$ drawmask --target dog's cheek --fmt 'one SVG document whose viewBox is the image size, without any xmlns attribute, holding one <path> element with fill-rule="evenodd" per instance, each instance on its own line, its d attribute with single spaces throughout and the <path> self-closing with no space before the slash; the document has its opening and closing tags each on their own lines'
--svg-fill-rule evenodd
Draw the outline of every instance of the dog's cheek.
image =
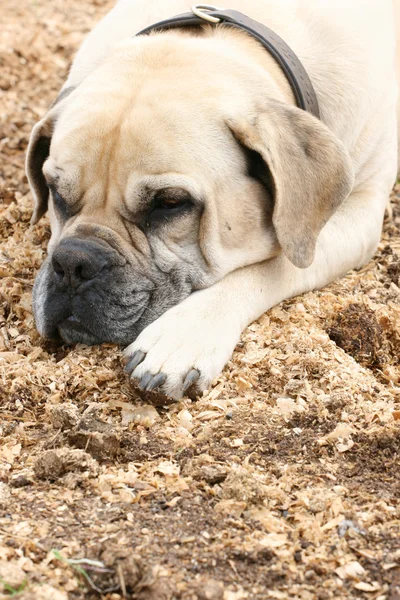
<svg viewBox="0 0 400 600">
<path fill-rule="evenodd" d="M 170 227 L 166 226 L 149 235 L 149 239 L 156 268 L 160 271 L 170 273 L 172 277 L 172 288 L 179 287 L 182 281 L 190 283 L 192 290 L 201 287 L 205 287 L 214 283 L 210 279 L 209 266 L 202 253 L 199 241 L 199 220 L 189 222 L 186 220 L 186 230 L 183 222 Z"/>
<path fill-rule="evenodd" d="M 47 251 L 49 256 L 51 256 L 56 246 L 59 242 L 62 234 L 64 224 L 62 224 L 56 215 L 54 209 L 52 201 L 50 199 L 48 214 L 50 222 L 51 233 L 51 237 L 49 241 Z"/>
<path fill-rule="evenodd" d="M 46 336 L 47 330 L 46 309 L 48 297 L 48 291 L 51 274 L 51 259 L 48 257 L 41 267 L 34 283 L 32 297 L 33 311 L 36 327 L 40 335 Z"/>
</svg>

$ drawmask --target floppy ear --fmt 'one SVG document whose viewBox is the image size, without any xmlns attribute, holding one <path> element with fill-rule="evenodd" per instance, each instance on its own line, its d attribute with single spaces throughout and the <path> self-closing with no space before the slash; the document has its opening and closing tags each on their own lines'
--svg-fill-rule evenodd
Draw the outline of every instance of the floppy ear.
<svg viewBox="0 0 400 600">
<path fill-rule="evenodd" d="M 45 117 L 39 122 L 35 126 L 32 131 L 28 147 L 26 161 L 26 170 L 28 179 L 33 195 L 35 204 L 33 214 L 31 220 L 32 225 L 36 224 L 47 211 L 49 191 L 42 170 L 43 165 L 49 154 L 50 147 L 56 116 L 59 112 L 59 107 L 54 111 L 54 107 L 63 101 L 75 88 L 69 87 L 62 90 Z"/>
<path fill-rule="evenodd" d="M 275 228 L 278 240 L 285 255 L 296 267 L 305 268 L 311 264 L 314 258 L 316 242 L 320 231 L 351 191 L 354 178 L 349 154 L 337 137 L 324 125 L 320 121 L 303 110 L 289 106 L 279 102 L 268 100 L 263 106 L 263 110 L 250 122 L 229 120 L 229 126 L 240 143 L 259 154 L 271 173 L 274 196 L 273 224 Z"/>
<path fill-rule="evenodd" d="M 49 113 L 43 120 L 36 124 L 32 131 L 28 148 L 26 162 L 26 170 L 28 179 L 34 199 L 34 211 L 31 220 L 32 225 L 36 224 L 39 220 L 47 211 L 49 191 L 45 178 L 42 171 L 43 164 L 49 155 L 50 146 L 53 129 L 53 120 Z"/>
</svg>

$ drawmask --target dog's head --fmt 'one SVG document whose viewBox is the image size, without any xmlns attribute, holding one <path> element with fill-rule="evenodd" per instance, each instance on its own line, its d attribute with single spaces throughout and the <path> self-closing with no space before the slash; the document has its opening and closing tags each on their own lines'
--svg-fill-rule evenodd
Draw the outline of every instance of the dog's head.
<svg viewBox="0 0 400 600">
<path fill-rule="evenodd" d="M 233 270 L 274 257 L 281 252 L 300 269 L 311 265 L 319 232 L 352 188 L 352 173 L 349 157 L 340 142 L 321 122 L 301 110 L 269 98 L 280 94 L 260 67 L 251 68 L 219 40 L 163 34 L 126 42 L 76 88 L 66 91 L 41 122 L 34 127 L 28 151 L 27 170 L 36 205 L 32 222 L 36 222 L 48 209 L 52 232 L 48 255 L 34 286 L 34 311 L 39 332 L 50 337 L 59 332 L 65 341 L 91 343 L 109 341 L 130 344 L 145 326 L 194 291 L 211 285 Z"/>
</svg>

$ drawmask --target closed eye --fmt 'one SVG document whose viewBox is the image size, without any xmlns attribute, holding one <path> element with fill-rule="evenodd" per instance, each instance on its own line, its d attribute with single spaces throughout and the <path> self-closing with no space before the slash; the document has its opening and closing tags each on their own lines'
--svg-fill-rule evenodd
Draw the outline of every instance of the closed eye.
<svg viewBox="0 0 400 600">
<path fill-rule="evenodd" d="M 73 216 L 73 212 L 71 208 L 61 195 L 53 184 L 49 184 L 49 189 L 51 193 L 55 210 L 57 214 L 62 221 L 66 221 Z"/>
<path fill-rule="evenodd" d="M 172 196 L 170 197 L 160 198 L 156 198 L 154 203 L 153 210 L 161 210 L 159 209 L 167 210 L 171 210 L 182 207 L 183 205 L 187 203 L 187 199 L 177 198 Z"/>
<path fill-rule="evenodd" d="M 153 199 L 149 217 L 153 220 L 166 220 L 176 214 L 184 212 L 193 207 L 193 201 L 190 195 L 185 190 L 178 188 L 166 188 L 157 192 Z"/>
</svg>

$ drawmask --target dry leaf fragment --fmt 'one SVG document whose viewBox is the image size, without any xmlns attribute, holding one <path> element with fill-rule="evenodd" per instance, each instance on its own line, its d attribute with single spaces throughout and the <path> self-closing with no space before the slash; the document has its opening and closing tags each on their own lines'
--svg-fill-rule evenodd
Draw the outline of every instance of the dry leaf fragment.
<svg viewBox="0 0 400 600">
<path fill-rule="evenodd" d="M 230 446 L 236 448 L 234 447 L 239 447 L 243 445 L 244 444 L 243 439 L 239 438 L 235 438 L 230 444 Z"/>
<path fill-rule="evenodd" d="M 156 468 L 156 471 L 166 476 L 179 476 L 180 471 L 180 467 L 170 461 L 163 461 L 165 462 L 161 462 Z"/>
<path fill-rule="evenodd" d="M 207 410 L 209 411 L 204 411 L 196 415 L 196 419 L 201 421 L 205 421 L 212 420 L 219 418 L 222 418 L 223 416 L 220 412 Z"/>
<path fill-rule="evenodd" d="M 238 376 L 235 381 L 236 383 L 237 388 L 241 391 L 245 391 L 252 388 L 253 387 L 249 380 L 241 376 Z"/>
<path fill-rule="evenodd" d="M 151 405 L 144 405 L 131 410 L 122 409 L 122 425 L 130 424 L 128 422 L 133 422 L 148 428 L 152 426 L 156 421 L 160 419 L 157 410 Z"/>
<path fill-rule="evenodd" d="M 229 499 L 227 500 L 223 500 L 216 504 L 214 508 L 215 511 L 222 514 L 227 515 L 233 516 L 239 518 L 243 513 L 247 506 L 246 502 Z"/>
<path fill-rule="evenodd" d="M 341 453 L 345 452 L 351 449 L 355 445 L 350 436 L 353 432 L 353 430 L 348 424 L 344 423 L 339 423 L 334 430 L 327 435 L 322 438 L 318 440 L 319 445 L 324 446 L 330 443 L 336 443 L 337 450 Z"/>
<path fill-rule="evenodd" d="M 371 584 L 364 582 L 358 582 L 353 586 L 357 589 L 366 592 L 375 592 L 380 591 L 381 587 L 379 583 L 375 582 Z"/>
<path fill-rule="evenodd" d="M 383 565 L 383 569 L 386 571 L 394 569 L 399 567 L 400 566 L 399 564 L 394 562 L 394 563 L 385 564 Z"/>
<path fill-rule="evenodd" d="M 175 507 L 182 498 L 181 496 L 176 496 L 170 501 L 165 503 L 165 505 L 171 507 Z"/>
<path fill-rule="evenodd" d="M 345 515 L 341 514 L 336 517 L 328 522 L 324 525 L 321 528 L 322 531 L 328 531 L 336 527 L 341 523 L 342 523 L 344 519 L 344 516 Z"/>
<path fill-rule="evenodd" d="M 338 452 L 343 453 L 351 449 L 354 445 L 354 444 L 353 440 L 349 439 L 345 442 L 338 442 L 336 445 Z"/>
<path fill-rule="evenodd" d="M 255 365 L 262 361 L 266 356 L 267 355 L 269 350 L 265 349 L 261 350 L 256 348 L 246 352 L 247 353 L 240 357 L 240 362 L 246 365 Z"/>
<path fill-rule="evenodd" d="M 0 352 L 0 362 L 9 363 L 9 364 L 17 362 L 24 359 L 25 357 L 20 354 L 16 352 L 4 351 L 5 352 Z"/>
<path fill-rule="evenodd" d="M 259 541 L 260 545 L 264 547 L 273 548 L 277 548 L 287 544 L 289 542 L 287 534 L 281 534 L 273 532 L 268 534 Z"/>
<path fill-rule="evenodd" d="M 222 392 L 223 388 L 223 386 L 222 384 L 218 384 L 218 385 L 208 392 L 207 397 L 208 395 L 208 400 L 214 400 L 218 398 Z"/>
<path fill-rule="evenodd" d="M 113 400 L 109 402 L 110 406 L 114 407 L 114 406 L 122 408 L 121 415 L 122 417 L 121 422 L 123 426 L 125 426 L 132 422 L 136 423 L 145 427 L 150 427 L 160 418 L 157 411 L 153 406 L 148 404 L 137 407 L 129 403 L 117 400 Z"/>
<path fill-rule="evenodd" d="M 359 579 L 359 577 L 364 575 L 365 571 L 361 564 L 357 561 L 352 561 L 338 568 L 334 571 L 342 580 L 349 579 Z"/>
<path fill-rule="evenodd" d="M 179 425 L 185 429 L 190 432 L 193 428 L 193 424 L 192 422 L 193 418 L 191 414 L 187 409 L 184 409 L 179 412 L 177 416 L 178 418 Z"/>
<path fill-rule="evenodd" d="M 340 438 L 345 439 L 349 437 L 353 432 L 353 430 L 348 424 L 344 423 L 339 423 L 333 431 L 328 434 L 325 438 L 328 441 L 335 441 Z"/>
<path fill-rule="evenodd" d="M 134 503 L 136 498 L 136 494 L 131 490 L 127 488 L 123 489 L 119 489 L 118 492 L 119 498 L 121 502 L 129 504 L 130 503 Z"/>
<path fill-rule="evenodd" d="M 281 415 L 285 417 L 289 417 L 292 413 L 296 412 L 296 405 L 295 401 L 291 398 L 282 398 L 284 397 L 276 399 L 276 404 L 278 411 Z"/>
<path fill-rule="evenodd" d="M 159 464 L 155 471 L 160 473 L 164 475 L 168 489 L 169 493 L 179 493 L 188 489 L 188 485 L 184 478 L 179 476 L 180 471 L 180 467 L 170 461 L 164 461 Z"/>
<path fill-rule="evenodd" d="M 27 357 L 29 362 L 34 362 L 43 352 L 42 348 L 40 347 L 36 347 L 33 351 L 29 353 L 28 357 Z"/>
<path fill-rule="evenodd" d="M 306 409 L 290 397 L 281 397 L 276 400 L 277 411 L 282 415 L 285 420 L 287 420 L 291 417 L 293 413 L 298 412 L 302 412 Z"/>
<path fill-rule="evenodd" d="M 20 455 L 22 447 L 21 443 L 10 442 L 3 445 L 0 449 L 0 461 L 7 463 L 12 466 L 16 458 Z"/>
</svg>

